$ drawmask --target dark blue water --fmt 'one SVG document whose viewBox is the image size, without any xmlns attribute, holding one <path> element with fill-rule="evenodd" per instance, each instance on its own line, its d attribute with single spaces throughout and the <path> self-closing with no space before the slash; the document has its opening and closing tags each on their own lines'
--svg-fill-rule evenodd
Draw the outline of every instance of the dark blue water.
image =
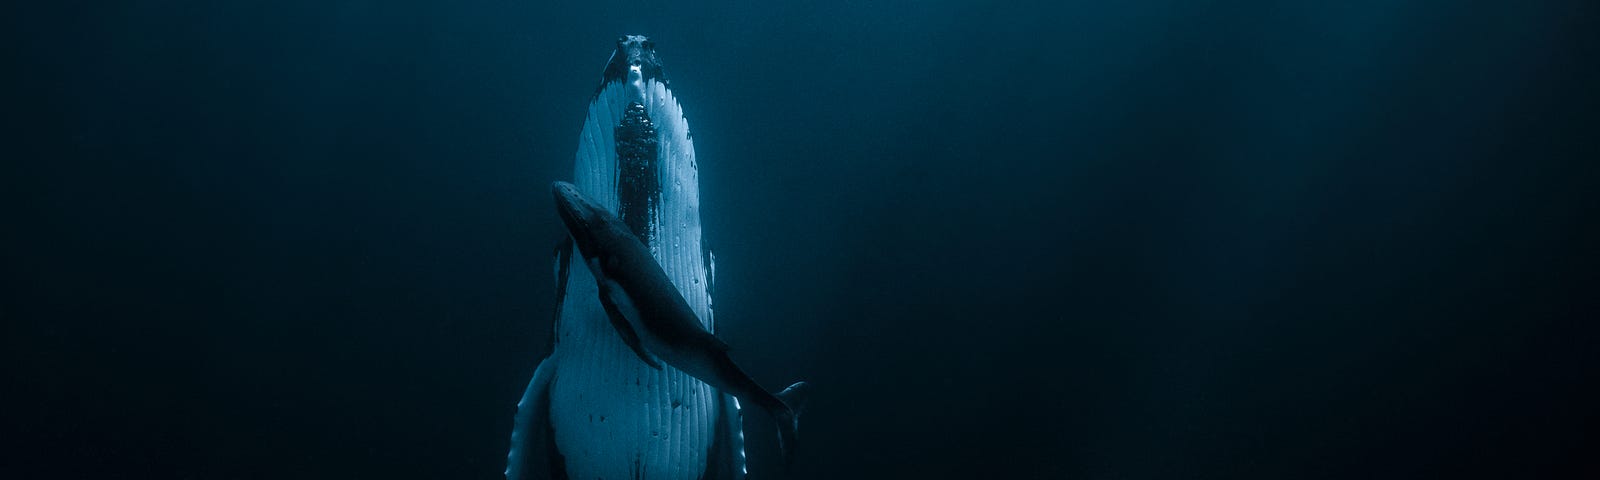
<svg viewBox="0 0 1600 480">
<path fill-rule="evenodd" d="M 772 388 L 803 377 L 817 386 L 794 478 L 1423 478 L 1464 475 L 1549 477 L 1565 467 L 1595 472 L 1597 255 L 1597 10 L 1591 2 L 1132 2 L 1041 4 L 819 2 L 785 6 L 616 2 L 553 9 L 530 2 L 152 2 L 64 2 L 7 13 L 4 190 L 3 415 L 0 475 L 9 478 L 499 478 L 515 399 L 551 340 L 549 253 L 562 234 L 546 186 L 569 176 L 578 128 L 617 34 L 651 34 L 695 132 L 707 243 L 718 253 L 718 330 L 753 377 Z M 752 441 L 753 471 L 772 465 L 771 445 Z"/>
</svg>

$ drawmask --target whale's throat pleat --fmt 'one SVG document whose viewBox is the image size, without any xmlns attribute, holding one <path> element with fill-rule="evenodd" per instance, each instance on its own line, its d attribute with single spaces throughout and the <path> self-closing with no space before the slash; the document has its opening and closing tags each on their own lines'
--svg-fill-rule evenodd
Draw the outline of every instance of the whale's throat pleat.
<svg viewBox="0 0 1600 480">
<path fill-rule="evenodd" d="M 617 191 L 619 202 L 619 215 L 623 221 L 644 244 L 649 245 L 654 235 L 653 228 L 661 194 L 661 187 L 659 178 L 657 132 L 642 103 L 632 102 L 625 108 L 621 123 L 616 127 L 614 134 L 618 167 Z"/>
</svg>

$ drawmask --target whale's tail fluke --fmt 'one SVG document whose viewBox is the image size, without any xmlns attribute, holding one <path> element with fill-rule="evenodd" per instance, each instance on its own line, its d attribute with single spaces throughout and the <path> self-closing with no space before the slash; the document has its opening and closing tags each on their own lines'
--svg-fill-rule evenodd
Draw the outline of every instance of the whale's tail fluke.
<svg viewBox="0 0 1600 480">
<path fill-rule="evenodd" d="M 782 453 L 786 467 L 792 464 L 794 459 L 797 439 L 799 418 L 804 412 L 810 391 L 810 385 L 802 381 L 791 385 L 775 395 L 787 408 L 774 412 L 779 438 L 779 447 Z"/>
</svg>

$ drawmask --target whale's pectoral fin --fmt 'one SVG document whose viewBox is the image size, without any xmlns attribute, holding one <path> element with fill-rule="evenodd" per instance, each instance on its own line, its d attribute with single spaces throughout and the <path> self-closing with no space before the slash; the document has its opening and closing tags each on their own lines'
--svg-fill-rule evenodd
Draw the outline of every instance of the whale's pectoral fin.
<svg viewBox="0 0 1600 480">
<path fill-rule="evenodd" d="M 774 412 L 779 438 L 779 447 L 784 459 L 785 467 L 791 466 L 794 460 L 798 434 L 799 418 L 804 411 L 809 398 L 810 386 L 807 382 L 801 381 L 791 385 L 775 395 L 782 403 L 784 408 Z"/>
<path fill-rule="evenodd" d="M 714 406 L 713 411 L 715 418 L 713 441 L 707 455 L 707 466 L 700 480 L 742 480 L 746 478 L 745 454 L 742 430 L 742 415 L 733 396 L 719 392 L 714 395 Z"/>
<path fill-rule="evenodd" d="M 567 479 L 563 458 L 556 448 L 549 416 L 549 389 L 555 374 L 556 359 L 552 357 L 541 362 L 518 404 L 513 427 L 505 474 L 506 480 L 521 480 L 533 478 Z"/>
<path fill-rule="evenodd" d="M 607 279 L 600 279 L 600 286 L 599 299 L 612 325 L 622 339 L 644 363 L 657 370 L 662 368 L 661 362 L 644 349 L 640 339 L 625 316 L 615 297 L 618 289 Z"/>
</svg>

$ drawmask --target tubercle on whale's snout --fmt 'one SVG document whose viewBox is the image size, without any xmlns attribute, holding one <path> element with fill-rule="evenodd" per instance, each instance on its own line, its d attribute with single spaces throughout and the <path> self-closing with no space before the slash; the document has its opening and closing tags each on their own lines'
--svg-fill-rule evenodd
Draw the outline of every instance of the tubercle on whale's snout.
<svg viewBox="0 0 1600 480">
<path fill-rule="evenodd" d="M 616 44 L 617 50 L 624 50 L 630 42 L 636 42 L 641 48 L 653 51 L 655 47 L 655 42 L 644 35 L 622 35 L 617 38 Z"/>
<path fill-rule="evenodd" d="M 655 42 L 644 35 L 625 35 L 618 38 L 614 52 L 602 75 L 601 90 L 607 84 L 614 81 L 635 81 L 629 77 L 637 75 L 639 81 L 655 80 L 664 83 L 668 82 L 661 63 L 655 51 Z"/>
</svg>

